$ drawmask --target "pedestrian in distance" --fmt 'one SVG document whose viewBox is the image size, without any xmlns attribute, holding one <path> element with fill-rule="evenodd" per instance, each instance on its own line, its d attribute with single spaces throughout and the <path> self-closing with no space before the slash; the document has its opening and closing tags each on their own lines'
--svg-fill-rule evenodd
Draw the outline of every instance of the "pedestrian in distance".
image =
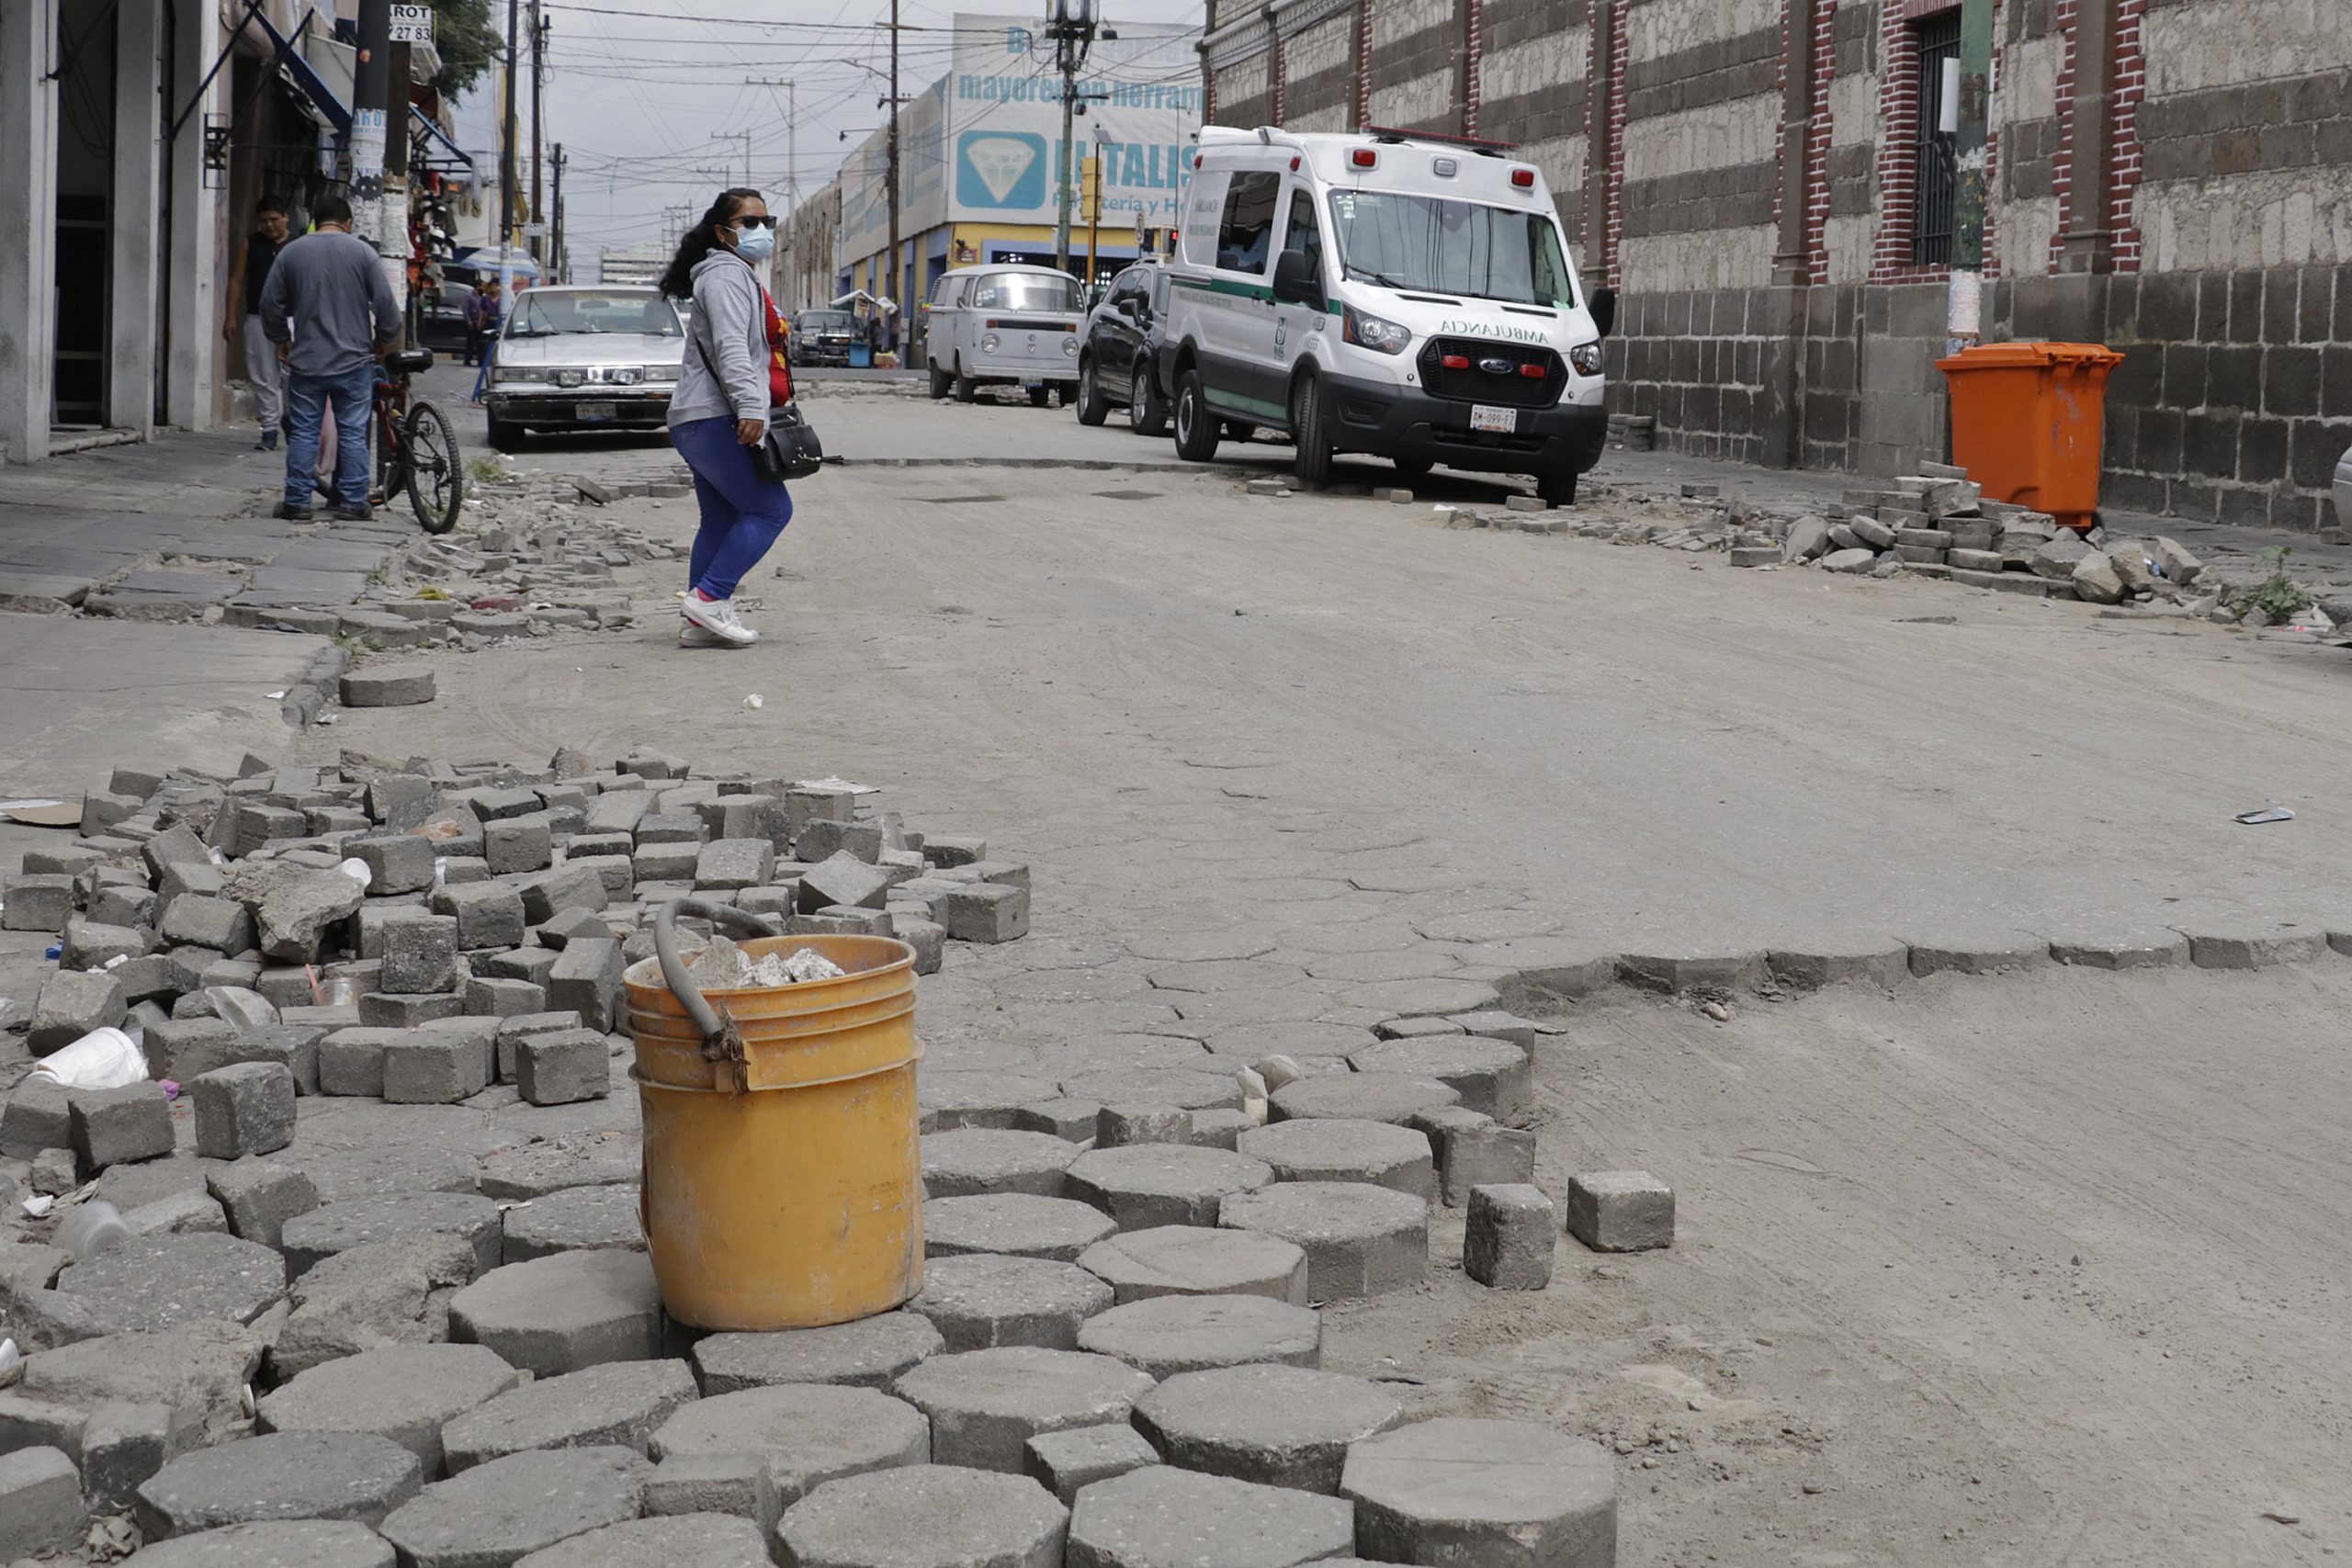
<svg viewBox="0 0 2352 1568">
<path fill-rule="evenodd" d="M 463 365 L 471 367 L 483 359 L 485 340 L 497 333 L 501 319 L 501 299 L 497 277 L 479 277 L 464 304 L 465 344 Z"/>
<path fill-rule="evenodd" d="M 790 402 L 793 394 L 782 320 L 761 279 L 776 241 L 775 220 L 755 189 L 724 190 L 684 239 L 661 284 L 664 296 L 693 304 L 681 377 L 667 414 L 671 440 L 693 471 L 701 520 L 691 552 L 688 591 L 682 602 L 681 648 L 748 647 L 760 635 L 742 622 L 732 602 L 740 583 L 767 553 L 793 516 L 786 487 L 761 479 L 754 457 L 774 407 Z"/>
<path fill-rule="evenodd" d="M 343 521 L 368 519 L 368 426 L 380 355 L 397 340 L 402 321 L 376 247 L 351 234 L 351 206 L 340 194 L 321 197 L 315 208 L 316 231 L 289 243 L 277 256 L 260 300 L 265 334 L 278 349 L 286 368 L 290 423 L 283 498 L 274 516 L 308 522 L 324 410 L 332 402 L 336 433 L 336 517 Z"/>
<path fill-rule="evenodd" d="M 248 382 L 254 396 L 260 434 L 255 450 L 271 451 L 278 447 L 284 413 L 279 357 L 262 328 L 261 299 L 277 254 L 288 238 L 288 217 L 284 203 L 275 197 L 263 197 L 256 205 L 256 226 L 239 248 L 232 266 L 227 291 L 229 307 L 222 332 L 224 341 L 243 343 Z"/>
</svg>

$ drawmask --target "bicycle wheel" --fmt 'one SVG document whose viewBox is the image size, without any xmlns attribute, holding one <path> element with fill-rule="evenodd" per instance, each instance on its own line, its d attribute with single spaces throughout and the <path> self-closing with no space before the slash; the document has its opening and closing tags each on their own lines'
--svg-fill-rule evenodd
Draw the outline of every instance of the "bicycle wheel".
<svg viewBox="0 0 2352 1568">
<path fill-rule="evenodd" d="M 427 533 L 447 533 L 457 523 L 463 504 L 464 474 L 458 444 L 451 423 L 434 405 L 421 401 L 413 404 L 404 425 L 407 488 L 413 508 Z"/>
</svg>

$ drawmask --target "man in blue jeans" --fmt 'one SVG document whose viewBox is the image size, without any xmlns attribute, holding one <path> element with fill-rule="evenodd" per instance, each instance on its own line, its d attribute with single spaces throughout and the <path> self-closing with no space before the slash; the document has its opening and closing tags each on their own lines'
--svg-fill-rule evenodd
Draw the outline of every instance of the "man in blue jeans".
<svg viewBox="0 0 2352 1568">
<path fill-rule="evenodd" d="M 350 233 L 352 211 L 344 197 L 328 194 L 315 205 L 316 231 L 287 243 L 273 265 L 259 304 L 264 332 L 286 366 L 289 421 L 284 496 L 273 516 L 307 523 L 325 407 L 331 402 L 336 424 L 336 513 L 338 520 L 366 521 L 368 517 L 368 423 L 379 355 L 398 339 L 401 319 L 376 248 Z"/>
</svg>

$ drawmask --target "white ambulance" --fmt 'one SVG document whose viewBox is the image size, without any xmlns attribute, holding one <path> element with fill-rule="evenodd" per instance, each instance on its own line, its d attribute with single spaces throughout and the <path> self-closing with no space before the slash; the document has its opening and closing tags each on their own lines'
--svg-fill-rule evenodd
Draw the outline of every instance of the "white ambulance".
<svg viewBox="0 0 2352 1568">
<path fill-rule="evenodd" d="M 1614 319 L 1613 291 L 1583 294 L 1542 174 L 1501 146 L 1398 132 L 1308 133 L 1207 127 L 1199 133 L 1170 278 L 1170 307 L 1160 363 L 1180 457 L 1210 461 L 1221 437 L 1274 429 L 1295 441 L 1296 477 L 1310 486 L 1326 481 L 1335 452 L 1379 455 L 1411 475 L 1435 467 L 1532 475 L 1544 500 L 1566 504 L 1606 441 L 1601 343 Z"/>
</svg>

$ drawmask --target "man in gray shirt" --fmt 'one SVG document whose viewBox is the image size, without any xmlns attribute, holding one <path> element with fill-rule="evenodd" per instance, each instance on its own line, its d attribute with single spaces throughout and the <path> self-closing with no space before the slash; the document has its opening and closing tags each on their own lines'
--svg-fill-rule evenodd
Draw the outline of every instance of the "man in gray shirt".
<svg viewBox="0 0 2352 1568">
<path fill-rule="evenodd" d="M 368 519 L 368 430 L 379 353 L 398 339 L 401 315 L 376 248 L 350 233 L 351 208 L 342 196 L 327 195 L 315 207 L 316 231 L 286 244 L 273 265 L 259 302 L 263 329 L 286 367 L 289 427 L 284 496 L 274 516 L 308 522 L 324 412 L 331 405 L 335 422 L 337 518 L 357 522 Z"/>
</svg>

